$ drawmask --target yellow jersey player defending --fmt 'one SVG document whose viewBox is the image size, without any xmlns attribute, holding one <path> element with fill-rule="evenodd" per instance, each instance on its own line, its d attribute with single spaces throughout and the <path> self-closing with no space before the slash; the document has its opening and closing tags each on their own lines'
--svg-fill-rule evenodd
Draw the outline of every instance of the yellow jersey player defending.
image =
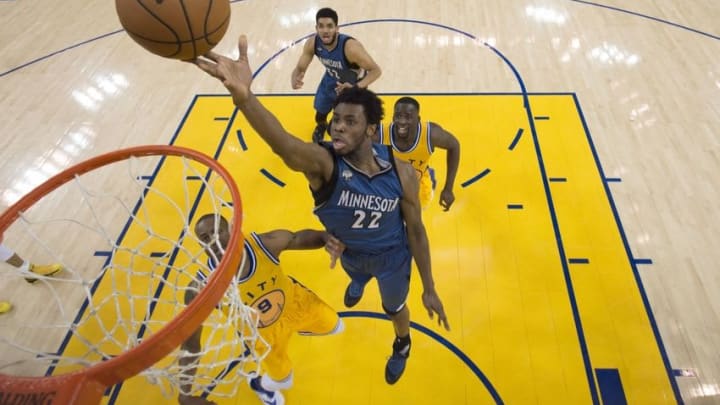
<svg viewBox="0 0 720 405">
<path fill-rule="evenodd" d="M 314 293 L 283 272 L 280 266 L 278 256 L 285 250 L 317 249 L 324 246 L 331 256 L 331 269 L 342 252 L 345 245 L 324 231 L 306 230 L 295 232 L 284 230 L 276 230 L 261 234 L 249 233 L 244 242 L 244 265 L 238 272 L 239 292 L 244 304 L 256 309 L 260 316 L 258 332 L 271 348 L 263 363 L 264 374 L 250 379 L 250 386 L 264 404 L 284 405 L 284 398 L 280 390 L 289 389 L 293 383 L 292 364 L 288 354 L 288 347 L 291 336 L 297 333 L 304 335 L 329 335 L 341 332 L 344 326 L 336 311 Z M 210 270 L 220 262 L 229 240 L 229 223 L 224 217 L 213 214 L 206 214 L 197 221 L 194 230 L 197 237 L 204 244 Z M 201 327 L 181 347 L 191 353 L 200 353 Z M 185 302 L 190 302 L 196 295 L 197 287 L 209 276 L 199 271 L 197 281 L 193 281 L 186 293 Z M 181 394 L 178 401 L 183 405 L 214 404 L 200 397 Z M 180 360 L 185 365 L 198 361 L 197 357 L 188 356 Z"/>
<path fill-rule="evenodd" d="M 41 265 L 35 265 L 22 258 L 15 252 L 0 243 L 0 261 L 3 261 L 18 269 L 24 273 L 34 273 L 43 276 L 51 276 L 59 272 L 63 269 L 63 266 L 59 264 Z M 12 304 L 7 301 L 0 301 L 0 314 L 6 313 L 12 309 Z M 39 279 L 31 277 L 26 277 L 25 280 L 30 283 L 34 283 Z M 2 242 L 2 238 L 0 235 L 0 242 Z"/>
<path fill-rule="evenodd" d="M 381 126 L 378 143 L 392 146 L 394 155 L 410 163 L 417 172 L 420 182 L 420 202 L 423 209 L 428 207 L 433 197 L 434 185 L 434 180 L 431 176 L 430 160 L 435 148 L 446 149 L 447 169 L 445 183 L 440 195 L 440 204 L 445 211 L 449 210 L 455 199 L 453 188 L 459 164 L 460 154 L 460 145 L 456 137 L 434 122 L 421 122 L 419 114 L 420 106 L 417 100 L 411 97 L 402 97 L 396 101 L 394 108 L 393 119 L 390 124 Z"/>
</svg>

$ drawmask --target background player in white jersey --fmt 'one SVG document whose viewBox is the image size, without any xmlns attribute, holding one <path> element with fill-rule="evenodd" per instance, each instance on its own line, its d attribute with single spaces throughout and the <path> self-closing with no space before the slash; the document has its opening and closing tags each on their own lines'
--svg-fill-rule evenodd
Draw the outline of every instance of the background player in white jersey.
<svg viewBox="0 0 720 405">
<path fill-rule="evenodd" d="M 289 168 L 304 173 L 316 200 L 315 212 L 328 230 L 347 246 L 341 258 L 343 267 L 352 280 L 345 292 L 345 305 L 352 306 L 361 298 L 365 284 L 373 277 L 377 279 L 384 308 L 393 324 L 396 336 L 393 342 L 393 352 L 385 367 L 386 383 L 394 384 L 403 373 L 410 350 L 410 314 L 406 301 L 409 285 L 411 256 L 415 260 L 423 285 L 422 301 L 431 318 L 436 314 L 440 324 L 449 329 L 442 303 L 436 291 L 432 274 L 428 239 L 422 220 L 418 192 L 418 181 L 411 164 L 392 157 L 391 149 L 371 143 L 383 114 L 381 100 L 370 90 L 355 87 L 342 91 L 335 101 L 331 131 L 332 143 L 323 145 L 304 142 L 286 131 L 276 117 L 263 106 L 250 90 L 252 76 L 248 62 L 246 37 L 241 36 L 239 44 L 239 59 L 235 60 L 210 52 L 195 62 L 201 69 L 220 80 L 230 92 L 234 102 L 256 131 Z"/>
<path fill-rule="evenodd" d="M 297 333 L 305 335 L 329 335 L 339 333 L 343 330 L 343 324 L 336 311 L 310 290 L 282 271 L 279 260 L 280 253 L 286 250 L 316 249 L 324 246 L 331 256 L 330 268 L 334 265 L 345 246 L 325 231 L 305 230 L 294 232 L 283 230 L 276 230 L 260 234 L 248 233 L 241 247 L 245 254 L 244 266 L 237 272 L 239 294 L 244 304 L 256 309 L 260 315 L 258 332 L 272 349 L 263 361 L 263 375 L 252 378 L 249 382 L 251 388 L 265 404 L 284 405 L 284 397 L 280 390 L 290 389 L 293 382 L 292 363 L 288 354 L 288 348 L 291 337 Z M 203 245 L 208 257 L 209 268 L 214 269 L 226 250 L 229 239 L 229 224 L 225 217 L 207 214 L 198 219 L 194 229 L 196 235 Z M 190 353 L 200 353 L 202 326 L 181 347 Z M 197 281 L 193 281 L 186 292 L 185 300 L 188 304 L 196 295 L 197 288 L 209 275 L 199 271 Z M 212 404 L 212 402 L 200 397 L 180 394 L 179 403 L 185 405 Z M 181 364 L 188 365 L 198 361 L 197 356 L 187 356 L 180 360 Z M 183 392 L 188 392 L 189 387 L 183 387 Z M 195 373 L 193 368 L 188 374 Z"/>
<path fill-rule="evenodd" d="M 327 115 L 331 110 L 334 99 L 343 89 L 355 86 L 366 88 L 380 77 L 381 69 L 358 40 L 346 35 L 339 33 L 338 16 L 334 10 L 329 8 L 322 8 L 316 14 L 316 35 L 308 39 L 304 44 L 302 53 L 291 76 L 291 84 L 293 89 L 300 89 L 303 85 L 303 77 L 314 56 L 325 66 L 326 70 L 316 92 L 314 102 L 316 127 L 312 135 L 313 141 L 318 142 L 323 139 L 327 126 Z"/>
</svg>

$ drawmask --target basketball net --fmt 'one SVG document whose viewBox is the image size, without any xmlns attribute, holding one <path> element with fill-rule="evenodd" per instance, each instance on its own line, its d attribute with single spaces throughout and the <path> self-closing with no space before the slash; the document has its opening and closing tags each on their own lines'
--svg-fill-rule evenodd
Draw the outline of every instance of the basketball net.
<svg viewBox="0 0 720 405">
<path fill-rule="evenodd" d="M 17 302 L 15 310 L 0 317 L 0 403 L 24 403 L 30 399 L 44 403 L 98 403 L 103 394 L 111 394 L 120 388 L 105 389 L 139 373 L 168 395 L 178 393 L 235 396 L 240 380 L 256 371 L 268 348 L 257 333 L 258 318 L 254 310 L 242 304 L 235 275 L 243 255 L 242 216 L 241 203 L 236 185 L 226 170 L 211 158 L 192 150 L 170 146 L 145 146 L 118 151 L 91 159 L 58 174 L 19 200 L 0 216 L 0 237 L 21 256 L 32 263 L 61 263 L 65 270 L 50 278 L 0 265 L 0 294 Z M 230 244 L 215 271 L 209 270 L 202 243 L 192 232 L 195 220 L 207 212 L 224 216 L 231 224 Z M 193 354 L 179 347 L 202 324 L 201 352 Z M 206 282 L 198 282 L 198 269 L 210 276 Z M 186 295 L 197 295 L 187 306 Z M 30 277 L 38 280 L 33 285 L 24 281 Z M 180 361 L 197 355 L 196 362 Z"/>
</svg>

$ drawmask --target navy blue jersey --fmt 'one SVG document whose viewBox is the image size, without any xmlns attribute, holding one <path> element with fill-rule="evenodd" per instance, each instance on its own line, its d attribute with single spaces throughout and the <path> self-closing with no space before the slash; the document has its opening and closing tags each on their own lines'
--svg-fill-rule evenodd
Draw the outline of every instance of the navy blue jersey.
<svg viewBox="0 0 720 405">
<path fill-rule="evenodd" d="M 333 78 L 335 81 L 346 82 L 354 84 L 364 76 L 364 72 L 357 64 L 351 63 L 346 59 L 344 47 L 347 41 L 353 37 L 342 34 L 338 34 L 337 45 L 331 50 L 327 50 L 323 45 L 319 36 L 315 35 L 314 53 L 326 69 L 326 74 Z"/>
<path fill-rule="evenodd" d="M 315 200 L 314 212 L 323 224 L 327 231 L 342 241 L 346 246 L 346 254 L 376 255 L 394 249 L 407 246 L 407 239 L 400 204 L 402 196 L 402 187 L 394 162 L 391 150 L 388 146 L 373 144 L 375 158 L 382 168 L 380 172 L 372 176 L 355 168 L 342 157 L 334 155 L 332 148 L 328 147 L 335 160 L 332 180 L 321 189 L 313 193 Z"/>
</svg>

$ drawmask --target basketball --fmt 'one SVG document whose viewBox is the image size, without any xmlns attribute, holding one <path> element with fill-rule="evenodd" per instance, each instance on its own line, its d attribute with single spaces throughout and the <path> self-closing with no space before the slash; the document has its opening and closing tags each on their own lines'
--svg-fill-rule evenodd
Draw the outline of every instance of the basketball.
<svg viewBox="0 0 720 405">
<path fill-rule="evenodd" d="M 165 57 L 182 60 L 191 60 L 211 50 L 222 38 L 228 27 L 230 19 L 230 5 L 229 0 L 115 0 L 116 10 L 121 24 L 132 39 L 146 49 L 154 54 Z"/>
</svg>

